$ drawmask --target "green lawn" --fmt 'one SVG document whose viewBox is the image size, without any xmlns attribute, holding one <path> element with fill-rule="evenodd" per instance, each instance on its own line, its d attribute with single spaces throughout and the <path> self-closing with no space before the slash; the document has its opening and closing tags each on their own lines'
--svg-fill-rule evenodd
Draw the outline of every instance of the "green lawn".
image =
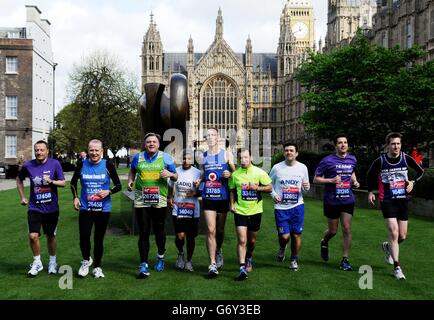
<svg viewBox="0 0 434 320">
<path fill-rule="evenodd" d="M 73 290 L 60 290 L 58 284 L 60 276 L 47 276 L 46 269 L 35 278 L 31 279 L 26 277 L 31 258 L 31 252 L 27 242 L 26 208 L 19 206 L 16 189 L 0 192 L 0 219 L 2 228 L 0 244 L 2 259 L 0 266 L 0 299 L 190 299 L 256 299 L 260 300 L 275 299 L 294 300 L 345 299 L 359 300 L 368 299 L 434 299 L 433 249 L 434 245 L 434 220 L 411 216 L 408 239 L 401 247 L 401 262 L 408 281 L 396 281 L 392 276 L 392 268 L 384 263 L 381 244 L 387 236 L 381 213 L 375 210 L 357 209 L 353 223 L 353 246 L 350 260 L 356 268 L 354 272 L 343 272 L 338 269 L 341 253 L 341 243 L 342 237 L 340 233 L 330 243 L 330 261 L 324 264 L 319 257 L 319 241 L 326 226 L 321 202 L 312 200 L 306 201 L 306 214 L 299 272 L 289 272 L 287 261 L 280 263 L 275 261 L 277 241 L 271 201 L 266 199 L 264 216 L 254 256 L 254 269 L 246 282 L 234 282 L 238 269 L 234 224 L 232 216 L 228 217 L 224 247 L 225 265 L 218 278 L 211 280 L 205 278 L 208 264 L 204 236 L 198 236 L 194 259 L 195 273 L 178 272 L 174 268 L 176 253 L 173 236 L 168 236 L 166 260 L 168 265 L 163 273 L 152 272 L 147 280 L 136 280 L 138 262 L 137 236 L 110 234 L 106 236 L 103 268 L 106 278 L 94 279 L 90 276 L 82 280 L 76 276 L 81 258 L 79 246 L 77 213 L 72 209 L 69 185 L 61 194 L 61 218 L 58 229 L 58 261 L 60 265 L 71 265 L 74 271 Z M 373 270 L 373 290 L 360 290 L 358 283 L 361 276 L 357 269 L 362 265 L 370 265 Z M 120 194 L 114 196 L 114 207 L 111 225 L 119 225 Z M 48 260 L 45 242 L 43 238 L 42 255 L 45 268 Z M 150 257 L 155 257 L 155 243 L 152 237 Z"/>
</svg>

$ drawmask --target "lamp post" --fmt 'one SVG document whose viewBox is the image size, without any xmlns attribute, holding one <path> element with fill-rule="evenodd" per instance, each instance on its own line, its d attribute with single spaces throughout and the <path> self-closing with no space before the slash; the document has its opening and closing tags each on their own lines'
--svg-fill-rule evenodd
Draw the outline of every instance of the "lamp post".
<svg viewBox="0 0 434 320">
<path fill-rule="evenodd" d="M 197 88 L 198 87 L 197 91 L 198 99 L 198 106 L 197 125 L 197 141 L 196 148 L 199 149 L 200 137 L 200 117 L 201 113 L 200 104 L 200 94 L 201 88 L 203 84 L 200 80 L 196 84 Z"/>
<path fill-rule="evenodd" d="M 55 73 L 58 63 L 53 63 L 53 93 L 52 118 L 52 134 L 55 128 Z M 53 137 L 51 137 L 52 144 L 51 153 L 52 158 L 54 158 L 54 155 L 55 141 Z"/>
</svg>

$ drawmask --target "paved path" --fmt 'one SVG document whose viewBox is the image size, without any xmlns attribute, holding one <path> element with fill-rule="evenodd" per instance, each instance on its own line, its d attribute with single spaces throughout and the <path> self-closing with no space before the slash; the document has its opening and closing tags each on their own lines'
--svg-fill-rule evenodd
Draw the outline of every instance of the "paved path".
<svg viewBox="0 0 434 320">
<path fill-rule="evenodd" d="M 0 179 L 0 191 L 8 190 L 17 188 L 16 187 L 16 180 L 14 179 Z M 65 175 L 66 181 L 70 181 L 72 177 L 73 173 L 74 172 L 66 172 Z M 126 180 L 128 179 L 128 175 L 126 174 L 120 174 L 119 177 L 122 182 L 122 180 Z M 24 186 L 29 186 L 30 184 L 29 179 L 26 179 L 24 182 Z"/>
</svg>

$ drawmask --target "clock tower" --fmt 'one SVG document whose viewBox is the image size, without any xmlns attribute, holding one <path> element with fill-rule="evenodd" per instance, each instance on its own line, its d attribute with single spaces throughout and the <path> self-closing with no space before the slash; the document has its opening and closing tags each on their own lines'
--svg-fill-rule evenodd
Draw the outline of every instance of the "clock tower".
<svg viewBox="0 0 434 320">
<path fill-rule="evenodd" d="M 291 28 L 296 40 L 295 47 L 296 45 L 296 52 L 300 53 L 314 47 L 315 38 L 314 31 L 314 18 L 312 0 L 287 0 L 284 10 L 286 16 L 290 17 L 291 24 Z"/>
</svg>

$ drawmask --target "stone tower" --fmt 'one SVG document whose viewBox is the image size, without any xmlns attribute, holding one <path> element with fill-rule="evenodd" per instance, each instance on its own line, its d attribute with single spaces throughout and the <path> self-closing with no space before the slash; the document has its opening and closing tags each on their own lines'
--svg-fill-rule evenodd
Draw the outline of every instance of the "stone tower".
<svg viewBox="0 0 434 320">
<path fill-rule="evenodd" d="M 144 89 L 144 84 L 153 82 L 160 83 L 164 83 L 163 74 L 163 48 L 159 32 L 153 18 L 153 14 L 151 14 L 150 19 L 150 24 L 148 29 L 144 37 L 142 49 L 142 93 Z"/>
</svg>

